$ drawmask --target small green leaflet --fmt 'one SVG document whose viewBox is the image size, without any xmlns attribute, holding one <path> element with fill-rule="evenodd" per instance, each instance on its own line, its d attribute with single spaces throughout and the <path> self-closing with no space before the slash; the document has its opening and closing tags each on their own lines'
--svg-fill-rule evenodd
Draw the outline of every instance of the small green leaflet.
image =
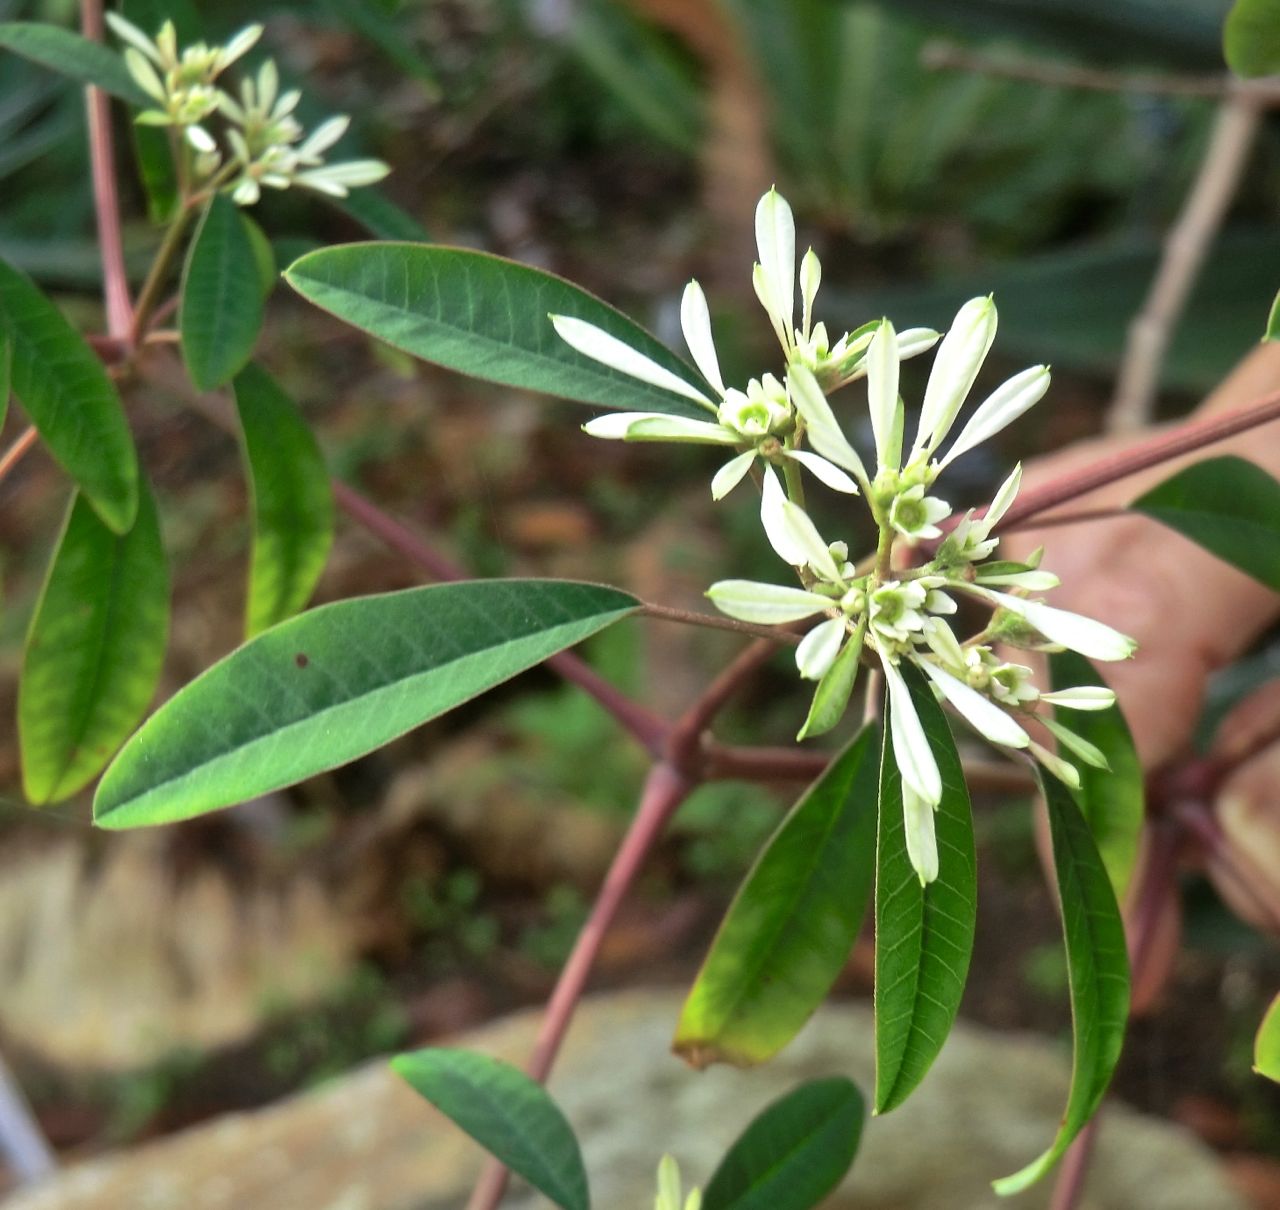
<svg viewBox="0 0 1280 1210">
<path fill-rule="evenodd" d="M 1280 74 L 1280 0 L 1237 0 L 1225 20 L 1223 35 L 1223 48 L 1227 64 L 1236 75 L 1246 78 L 1252 78 Z"/>
<path fill-rule="evenodd" d="M 31 22 L 0 22 L 0 46 L 34 62 L 81 83 L 96 85 L 112 95 L 137 107 L 146 107 L 151 101 L 129 74 L 121 56 L 104 45 L 89 40 L 69 30 L 48 24 Z"/>
<path fill-rule="evenodd" d="M 1120 1055 L 1129 1008 L 1129 970 L 1123 925 L 1111 885 L 1086 821 L 1066 787 L 1051 776 L 1040 778 L 1049 818 L 1067 954 L 1074 1039 L 1074 1053 L 1071 1088 L 1059 1133 L 1047 1151 L 1022 1170 L 993 1184 L 1001 1196 L 1019 1193 L 1043 1177 L 1058 1161 L 1099 1106 Z"/>
<path fill-rule="evenodd" d="M 118 535 L 130 531 L 138 506 L 138 469 L 134 445 L 117 391 L 94 352 L 29 278 L 0 259 L 0 329 L 7 330 L 11 345 L 11 390 L 23 406 L 47 450 L 83 491 L 104 522 Z"/>
<path fill-rule="evenodd" d="M 110 830 L 152 825 L 193 817 L 276 790 L 359 757 L 616 622 L 640 607 L 636 598 L 613 588 L 565 581 L 503 580 L 453 583 L 343 601 L 313 609 L 259 635 L 210 668 L 161 707 L 129 741 L 100 781 L 94 805 L 95 823 Z"/>
<path fill-rule="evenodd" d="M 901 780 L 887 727 L 882 744 L 876 894 L 876 960 L 875 983 L 876 1062 L 875 1113 L 883 1113 L 900 1105 L 919 1084 L 938 1055 L 953 1024 L 964 989 L 973 948 L 977 897 L 975 848 L 969 798 L 958 754 L 945 717 L 920 673 L 904 662 L 902 671 L 941 774 L 944 796 L 934 815 L 940 866 L 938 878 L 923 888 L 907 853 Z"/>
<path fill-rule="evenodd" d="M 1254 1054 L 1254 1071 L 1259 1074 L 1275 1082 L 1280 1082 L 1280 993 L 1273 1000 L 1261 1023 L 1255 1039 Z"/>
<path fill-rule="evenodd" d="M 183 274 L 179 323 L 183 356 L 193 382 L 203 392 L 225 385 L 249 361 L 263 321 L 264 301 L 258 255 L 252 237 L 238 208 L 228 196 L 218 193 L 210 201 L 191 242 Z"/>
<path fill-rule="evenodd" d="M 862 923 L 874 873 L 877 734 L 868 727 L 846 747 L 793 808 L 761 852 L 729 910 L 685 1004 L 672 1046 L 697 1068 L 718 1060 L 748 1066 L 770 1059 L 792 1039 L 827 994 L 847 960 Z"/>
<path fill-rule="evenodd" d="M 1144 776 L 1127 723 L 1117 705 L 1102 711 L 1081 711 L 1055 707 L 1055 719 L 1101 751 L 1108 761 L 1110 770 L 1096 768 L 1083 761 L 1074 762 L 1081 776 L 1081 788 L 1074 796 L 1092 832 L 1118 901 L 1123 899 L 1137 858 L 1145 808 Z M 1106 683 L 1087 658 L 1068 650 L 1050 655 L 1050 670 L 1053 690 Z"/>
<path fill-rule="evenodd" d="M 246 614 L 246 638 L 253 636 L 304 608 L 325 566 L 334 533 L 334 506 L 328 473 L 316 441 L 291 400 L 265 371 L 251 363 L 236 377 L 234 390 L 251 490 L 254 525 Z"/>
<path fill-rule="evenodd" d="M 703 1193 L 702 1210 L 810 1210 L 821 1202 L 848 1172 L 857 1151 L 865 1117 L 865 1103 L 856 1086 L 846 1078 L 836 1077 L 811 1081 L 772 1102 L 750 1123 L 723 1158 Z"/>
<path fill-rule="evenodd" d="M 564 1115 L 543 1087 L 509 1064 L 466 1050 L 433 1048 L 397 1056 L 390 1067 L 416 1091 L 509 1168 L 520 1175 L 563 1210 L 589 1210 L 587 1178 L 579 1145 Z"/>
<path fill-rule="evenodd" d="M 38 805 L 66 800 L 98 773 L 137 724 L 154 694 L 165 652 L 169 617 L 169 574 L 153 500 L 143 486 L 136 524 L 122 537 L 106 527 L 82 495 L 75 495 L 28 633 L 19 690 L 18 723 L 25 795 Z"/>
<path fill-rule="evenodd" d="M 1135 500 L 1130 507 L 1161 522 L 1267 586 L 1280 591 L 1280 483 L 1253 463 L 1234 456 L 1221 456 L 1191 464 Z"/>
<path fill-rule="evenodd" d="M 1280 292 L 1278 292 L 1274 300 L 1269 313 L 1267 324 L 1263 339 L 1267 341 L 1280 340 Z"/>
<path fill-rule="evenodd" d="M 694 370 L 627 317 L 585 291 L 554 275 L 482 252 L 410 243 L 363 243 L 320 249 L 297 260 L 284 274 L 292 287 L 320 308 L 387 343 L 423 359 L 478 378 L 587 403 L 707 419 L 709 412 L 677 395 L 642 382 L 577 353 L 557 335 L 548 315 L 562 314 L 596 324 L 706 394 L 712 392 Z"/>
</svg>

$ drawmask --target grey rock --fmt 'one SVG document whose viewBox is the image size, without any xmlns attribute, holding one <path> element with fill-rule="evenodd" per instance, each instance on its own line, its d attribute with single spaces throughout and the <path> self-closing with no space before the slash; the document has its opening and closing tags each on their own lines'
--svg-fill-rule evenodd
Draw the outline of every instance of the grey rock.
<svg viewBox="0 0 1280 1210">
<path fill-rule="evenodd" d="M 7 1210 L 461 1210 L 481 1159 L 478 1149 L 379 1063 L 365 1066 L 319 1089 L 256 1112 L 233 1115 L 141 1147 L 92 1161 L 0 1203 Z M 688 1181 L 705 1182 L 728 1143 L 762 1106 L 806 1078 L 845 1071 L 866 1090 L 872 1079 L 872 1018 L 865 1005 L 834 1005 L 823 1008 L 792 1046 L 770 1065 L 748 1072 L 719 1068 L 695 1074 L 667 1052 L 680 1002 L 679 992 L 649 991 L 594 997 L 582 1006 L 551 1088 L 583 1140 L 595 1206 L 620 1209 L 652 1206 L 655 1164 L 664 1150 L 676 1154 Z M 1048 1201 L 1051 1181 L 1010 1203 L 994 1196 L 989 1182 L 1031 1160 L 1054 1135 L 1069 1078 L 1064 1054 L 1042 1040 L 1001 1035 L 960 1023 L 921 1089 L 900 1110 L 869 1122 L 851 1178 L 827 1203 L 838 1210 L 984 1210 L 998 1206 L 1041 1209 Z M 1081 1210 L 1243 1210 L 1210 1152 L 1187 1132 L 1110 1102 Z M 529 1051 L 538 1015 L 523 1012 L 456 1039 L 456 1043 L 519 1063 Z M 505 1205 L 518 1210 L 546 1204 L 518 1187 Z"/>
</svg>

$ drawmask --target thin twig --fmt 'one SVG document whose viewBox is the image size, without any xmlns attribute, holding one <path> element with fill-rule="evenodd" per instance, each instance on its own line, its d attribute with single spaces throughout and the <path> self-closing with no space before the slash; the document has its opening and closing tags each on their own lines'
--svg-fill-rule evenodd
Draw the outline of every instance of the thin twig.
<svg viewBox="0 0 1280 1210">
<path fill-rule="evenodd" d="M 171 270 L 181 250 L 186 230 L 195 212 L 195 206 L 187 201 L 170 221 L 139 294 L 129 331 L 130 343 L 136 347 L 141 343 L 146 334 L 154 312 L 161 302 L 161 295 L 166 285 Z"/>
<path fill-rule="evenodd" d="M 803 636 L 793 633 L 782 627 L 773 627 L 744 622 L 719 615 L 705 614 L 647 602 L 642 607 L 643 614 L 657 619 L 714 629 L 719 629 L 761 638 L 776 644 L 798 645 Z"/>
<path fill-rule="evenodd" d="M 1083 1191 L 1099 1127 L 1101 1112 L 1099 1108 L 1085 1124 L 1068 1149 L 1064 1157 L 1055 1182 L 1049 1210 L 1074 1210 Z"/>
<path fill-rule="evenodd" d="M 31 425 L 26 428 L 3 455 L 0 455 L 0 483 L 4 480 L 26 453 L 31 449 L 38 439 L 38 432 L 35 426 Z"/>
<path fill-rule="evenodd" d="M 1167 349 L 1201 268 L 1240 184 L 1265 108 L 1253 94 L 1233 93 L 1221 103 L 1195 180 L 1183 208 L 1165 240 L 1159 266 L 1142 308 L 1130 325 L 1113 400 L 1106 415 L 1106 430 L 1113 433 L 1127 433 L 1146 426 L 1151 421 Z"/>
<path fill-rule="evenodd" d="M 1112 93 L 1135 93 L 1217 99 L 1243 95 L 1263 104 L 1280 104 L 1280 84 L 1272 80 L 1242 81 L 1225 73 L 1174 75 L 1146 72 L 1120 72 L 1007 54 L 993 55 L 942 42 L 933 42 L 923 48 L 920 59 L 922 66 L 935 70 L 957 70 L 1051 86 Z"/>
<path fill-rule="evenodd" d="M 101 89 L 91 85 L 86 87 L 86 99 L 92 187 L 103 276 L 103 284 L 108 334 L 118 338 L 127 336 L 131 331 L 133 315 L 123 250 L 118 193 L 116 179 L 109 99 Z M 81 0 L 81 22 L 83 35 L 91 41 L 101 41 L 103 37 L 102 0 Z"/>
<path fill-rule="evenodd" d="M 769 638 L 758 638 L 741 652 L 712 682 L 676 722 L 668 739 L 667 758 L 676 768 L 687 771 L 701 767 L 703 756 L 703 734 L 717 715 L 744 683 L 776 653 L 778 645 Z"/>
<path fill-rule="evenodd" d="M 1157 435 L 1137 443 L 1124 452 L 1094 462 L 1085 470 L 1069 474 L 1028 492 L 1015 502 L 994 530 L 1002 535 L 1025 525 L 1029 519 L 1095 490 L 1160 464 L 1207 447 L 1237 434 L 1280 419 L 1280 395 L 1279 391 L 1263 397 L 1245 409 L 1186 423 L 1170 432 Z"/>
<path fill-rule="evenodd" d="M 695 785 L 664 761 L 654 766 L 647 778 L 637 811 L 605 878 L 589 916 L 558 979 L 546 1009 L 526 1071 L 534 1080 L 545 1081 L 554 1063 L 605 936 L 623 900 L 668 821 Z M 486 1166 L 468 1204 L 468 1210 L 493 1210 L 501 1200 L 509 1174 L 499 1162 L 490 1160 Z"/>
</svg>

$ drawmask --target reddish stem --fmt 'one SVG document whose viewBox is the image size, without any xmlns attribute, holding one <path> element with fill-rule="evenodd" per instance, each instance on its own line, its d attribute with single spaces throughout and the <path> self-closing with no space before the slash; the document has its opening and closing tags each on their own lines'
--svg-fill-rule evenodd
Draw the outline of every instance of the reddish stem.
<svg viewBox="0 0 1280 1210">
<path fill-rule="evenodd" d="M 103 283 L 108 333 L 115 338 L 127 337 L 131 330 L 133 315 L 122 243 L 119 200 L 116 181 L 109 98 L 101 89 L 91 85 L 86 88 L 86 99 L 92 187 L 103 276 Z M 102 0 L 81 0 L 82 33 L 89 40 L 100 42 L 103 38 Z"/>
<path fill-rule="evenodd" d="M 543 1082 L 552 1068 L 605 936 L 625 895 L 637 877 L 649 853 L 671 817 L 696 784 L 664 761 L 654 766 L 647 779 L 636 814 L 607 873 L 590 914 L 559 977 L 548 1004 L 526 1071 L 533 1079 Z M 493 1210 L 501 1200 L 508 1178 L 507 1169 L 495 1161 L 489 1161 L 468 1204 L 468 1210 Z"/>
<path fill-rule="evenodd" d="M 995 530 L 1003 533 L 1043 512 L 1124 478 L 1280 418 L 1280 391 L 1264 397 L 1246 409 L 1185 424 L 1173 432 L 1152 437 L 1119 454 L 1100 459 L 1084 471 L 1069 475 L 1029 492 L 1013 504 Z"/>
<path fill-rule="evenodd" d="M 771 658 L 777 649 L 776 644 L 767 638 L 759 638 L 747 647 L 725 668 L 677 721 L 670 734 L 667 747 L 667 758 L 674 767 L 683 770 L 701 770 L 704 762 L 703 735 L 716 716 L 745 682 Z"/>
<path fill-rule="evenodd" d="M 13 468 L 32 447 L 38 439 L 38 432 L 34 425 L 27 427 L 0 458 L 0 481 L 4 480 Z"/>
</svg>

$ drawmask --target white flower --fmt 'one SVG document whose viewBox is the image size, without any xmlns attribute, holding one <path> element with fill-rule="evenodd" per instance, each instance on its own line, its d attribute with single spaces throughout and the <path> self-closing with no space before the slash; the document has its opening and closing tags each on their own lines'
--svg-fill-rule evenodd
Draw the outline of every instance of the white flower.
<svg viewBox="0 0 1280 1210">
<path fill-rule="evenodd" d="M 683 1201 L 682 1180 L 676 1160 L 669 1154 L 663 1156 L 658 1169 L 658 1191 L 654 1205 L 654 1210 L 701 1210 L 701 1192 L 696 1188 L 692 1189 Z"/>
<path fill-rule="evenodd" d="M 950 505 L 938 498 L 925 496 L 923 483 L 899 492 L 894 498 L 890 507 L 888 519 L 893 528 L 909 539 L 916 540 L 941 538 L 942 531 L 937 524 L 951 515 Z"/>
<path fill-rule="evenodd" d="M 905 786 L 909 786 L 932 809 L 942 800 L 941 778 L 933 752 L 922 726 L 908 687 L 894 661 L 882 658 L 881 665 L 888 688 L 890 738 L 896 763 Z M 923 880 L 928 881 L 921 866 L 917 864 Z M 936 854 L 933 865 L 936 871 Z"/>
<path fill-rule="evenodd" d="M 1012 596 L 974 584 L 968 585 L 957 583 L 956 587 L 980 596 L 1008 610 L 1021 618 L 1048 640 L 1093 659 L 1104 661 L 1116 661 L 1130 658 L 1136 650 L 1136 643 L 1131 638 L 1096 620 L 1039 602 Z"/>
<path fill-rule="evenodd" d="M 927 385 L 916 438 L 912 448 L 911 462 L 921 455 L 928 457 L 937 449 L 949 430 L 972 385 L 994 339 L 997 325 L 996 309 L 991 297 L 971 299 L 961 309 L 939 345 Z"/>
</svg>

